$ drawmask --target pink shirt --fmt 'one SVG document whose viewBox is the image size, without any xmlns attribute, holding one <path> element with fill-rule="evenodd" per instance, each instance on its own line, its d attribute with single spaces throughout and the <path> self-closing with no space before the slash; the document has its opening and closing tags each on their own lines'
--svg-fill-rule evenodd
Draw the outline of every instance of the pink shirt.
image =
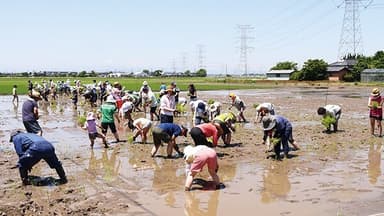
<svg viewBox="0 0 384 216">
<path fill-rule="evenodd" d="M 198 125 L 196 127 L 200 128 L 203 133 L 206 137 L 213 137 L 213 146 L 217 147 L 218 137 L 218 133 L 217 129 L 213 124 L 209 123 L 206 123 Z"/>
</svg>

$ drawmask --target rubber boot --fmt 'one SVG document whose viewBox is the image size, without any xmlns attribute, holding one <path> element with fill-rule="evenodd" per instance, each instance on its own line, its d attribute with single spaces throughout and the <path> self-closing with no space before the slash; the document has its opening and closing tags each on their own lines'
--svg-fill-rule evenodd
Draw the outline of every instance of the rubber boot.
<svg viewBox="0 0 384 216">
<path fill-rule="evenodd" d="M 58 175 L 59 175 L 60 179 L 60 183 L 63 184 L 67 183 L 67 180 L 65 172 L 61 164 L 60 166 L 59 166 L 55 168 Z"/>
<path fill-rule="evenodd" d="M 31 184 L 29 180 L 28 179 L 28 170 L 23 168 L 19 168 L 19 171 L 23 186 L 24 185 L 29 185 Z"/>
</svg>

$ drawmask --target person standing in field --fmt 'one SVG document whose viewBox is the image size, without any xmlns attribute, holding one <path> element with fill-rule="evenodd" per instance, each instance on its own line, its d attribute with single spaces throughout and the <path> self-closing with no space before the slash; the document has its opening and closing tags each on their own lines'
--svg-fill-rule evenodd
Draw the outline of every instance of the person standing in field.
<svg viewBox="0 0 384 216">
<path fill-rule="evenodd" d="M 189 84 L 188 89 L 188 96 L 190 97 L 190 101 L 194 101 L 197 100 L 197 91 L 194 85 L 195 84 L 190 83 L 192 84 Z"/>
<path fill-rule="evenodd" d="M 115 104 L 116 104 L 116 100 L 114 99 L 112 95 L 109 95 L 106 100 L 104 104 L 102 104 L 99 110 L 102 116 L 101 119 L 102 134 L 103 133 L 105 137 L 108 129 L 109 127 L 114 136 L 116 140 L 116 142 L 120 142 L 119 137 L 115 124 L 114 117 L 115 119 L 115 116 L 120 124 L 120 120 L 118 116 L 118 110 Z"/>
<path fill-rule="evenodd" d="M 377 123 L 377 126 L 379 131 L 379 135 L 381 138 L 382 134 L 382 123 L 381 125 L 382 117 L 382 106 L 384 101 L 383 100 L 380 94 L 380 90 L 378 88 L 374 88 L 372 91 L 368 101 L 369 113 L 370 122 L 371 130 L 371 134 L 374 135 L 375 135 L 375 123 Z"/>
<path fill-rule="evenodd" d="M 42 99 L 39 92 L 32 90 L 29 94 L 29 96 L 22 106 L 22 120 L 25 128 L 28 133 L 34 133 L 39 135 L 42 136 L 42 129 L 39 124 L 37 120 L 39 119 L 38 105 L 37 102 L 38 101 Z"/>
<path fill-rule="evenodd" d="M 17 92 L 17 85 L 14 85 L 12 91 L 13 98 L 12 101 L 14 104 L 16 100 L 17 105 L 19 102 L 19 100 Z"/>
<path fill-rule="evenodd" d="M 88 130 L 88 134 L 90 141 L 90 146 L 93 150 L 94 143 L 96 138 L 101 138 L 103 142 L 105 148 L 107 148 L 109 147 L 107 143 L 105 135 L 98 133 L 97 128 L 97 127 L 101 128 L 102 127 L 97 124 L 95 115 L 93 112 L 89 112 L 87 115 L 86 121 L 83 127 L 82 128 L 86 130 Z"/>
<path fill-rule="evenodd" d="M 161 97 L 160 102 L 160 123 L 173 123 L 174 112 L 176 111 L 176 106 L 174 94 L 175 96 L 175 94 L 172 88 L 170 87 L 168 87 L 167 91 L 166 89 L 166 94 Z"/>
</svg>

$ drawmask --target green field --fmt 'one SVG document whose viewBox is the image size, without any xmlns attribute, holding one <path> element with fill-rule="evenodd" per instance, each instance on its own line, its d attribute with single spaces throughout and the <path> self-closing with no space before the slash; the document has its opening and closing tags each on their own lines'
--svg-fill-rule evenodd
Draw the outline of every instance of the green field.
<svg viewBox="0 0 384 216">
<path fill-rule="evenodd" d="M 120 82 L 125 89 L 138 91 L 140 88 L 144 80 L 148 81 L 149 85 L 154 91 L 158 90 L 162 82 L 163 82 L 167 85 L 174 81 L 176 82 L 178 87 L 183 91 L 187 91 L 189 83 L 193 83 L 198 91 L 211 90 L 223 90 L 252 89 L 258 89 L 273 88 L 287 86 L 318 86 L 341 85 L 361 85 L 361 83 L 345 83 L 322 81 L 313 82 L 301 81 L 274 81 L 262 80 L 250 77 L 243 78 L 227 77 L 171 77 L 133 78 L 116 78 L 86 77 L 88 78 L 70 77 L 71 85 L 74 85 L 73 81 L 76 79 L 80 79 L 82 84 L 90 84 L 94 79 L 98 81 L 104 81 L 108 80 L 111 84 L 116 81 Z M 30 80 L 34 83 L 36 82 L 40 83 L 44 80 L 65 81 L 69 78 L 65 77 L 41 77 L 31 78 L 23 77 L 25 78 L 17 77 L 0 77 L 0 95 L 7 95 L 12 94 L 13 85 L 18 85 L 18 94 L 22 95 L 27 93 L 27 81 Z M 378 83 L 370 83 L 369 85 L 382 86 Z"/>
</svg>

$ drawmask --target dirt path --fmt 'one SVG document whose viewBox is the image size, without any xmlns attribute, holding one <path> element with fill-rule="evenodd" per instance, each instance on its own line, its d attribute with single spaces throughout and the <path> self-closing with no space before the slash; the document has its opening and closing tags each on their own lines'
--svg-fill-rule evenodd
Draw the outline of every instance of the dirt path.
<svg viewBox="0 0 384 216">
<path fill-rule="evenodd" d="M 303 88 L 294 87 L 265 90 L 235 91 L 247 104 L 246 117 L 252 122 L 238 125 L 233 137 L 233 146 L 225 148 L 220 145 L 216 150 L 219 156 L 220 169 L 218 173 L 226 188 L 216 191 L 208 191 L 200 188 L 188 193 L 183 192 L 184 176 L 184 165 L 182 159 L 165 159 L 161 157 L 150 158 L 150 150 L 153 144 L 130 144 L 126 142 L 111 144 L 112 148 L 105 150 L 98 141 L 94 150 L 90 150 L 86 131 L 81 130 L 76 124 L 76 114 L 67 102 L 41 107 L 43 116 L 40 121 L 45 131 L 44 136 L 53 143 L 69 177 L 69 183 L 61 186 L 35 186 L 21 187 L 17 169 L 12 169 L 18 159 L 11 144 L 7 142 L 9 131 L 21 127 L 21 106 L 14 108 L 10 102 L 9 97 L 0 97 L 0 143 L 0 215 L 35 215 L 41 213 L 45 215 L 233 215 L 366 215 L 383 212 L 383 182 L 381 162 L 382 138 L 370 136 L 368 129 L 368 111 L 366 105 L 370 89 L 362 87 L 333 87 L 329 89 L 312 86 Z M 293 158 L 279 162 L 267 158 L 261 143 L 262 133 L 259 125 L 253 123 L 255 111 L 252 105 L 261 102 L 271 102 L 275 104 L 276 113 L 287 117 L 293 124 L 294 136 L 302 150 L 292 152 Z M 331 134 L 322 133 L 323 128 L 316 113 L 317 108 L 325 103 L 342 105 L 343 113 L 339 124 L 340 132 Z M 56 173 L 42 162 L 32 171 L 32 175 L 56 178 Z M 213 99 L 223 102 L 228 100 L 228 91 L 218 92 L 199 92 L 199 96 L 205 99 Z M 191 137 L 177 139 L 181 147 L 191 143 Z M 178 117 L 176 121 L 190 126 L 190 117 Z M 120 127 L 121 138 L 128 137 L 131 133 Z M 205 171 L 198 178 L 207 179 L 209 174 Z M 159 153 L 165 155 L 164 146 Z M 108 139 L 113 140 L 111 134 Z"/>
</svg>

